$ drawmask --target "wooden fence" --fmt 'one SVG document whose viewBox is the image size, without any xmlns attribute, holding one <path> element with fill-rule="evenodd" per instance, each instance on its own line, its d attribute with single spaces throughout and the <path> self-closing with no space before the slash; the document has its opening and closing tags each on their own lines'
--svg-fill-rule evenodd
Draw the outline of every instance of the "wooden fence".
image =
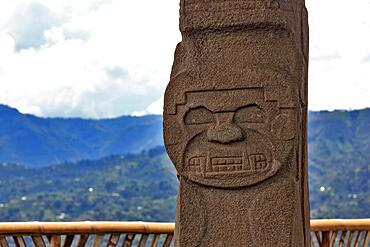
<svg viewBox="0 0 370 247">
<path fill-rule="evenodd" d="M 311 220 L 311 246 L 328 247 L 369 247 L 370 239 L 370 219 L 362 219 L 340 220 L 336 220 Z"/>
<path fill-rule="evenodd" d="M 171 223 L 120 222 L 65 222 L 61 223 L 53 222 L 46 223 L 38 222 L 22 222 L 13 223 L 10 222 L 6 223 L 0 223 L 0 247 L 25 247 L 29 246 L 44 247 L 50 246 L 55 247 L 64 247 L 75 246 L 79 247 L 88 246 L 98 247 L 102 246 L 113 247 L 117 246 L 122 247 L 128 247 L 133 246 L 138 247 L 173 246 L 173 235 L 175 224 Z M 370 219 L 359 219 L 355 220 L 311 220 L 312 242 L 312 246 L 325 247 L 369 247 L 370 237 Z"/>
</svg>

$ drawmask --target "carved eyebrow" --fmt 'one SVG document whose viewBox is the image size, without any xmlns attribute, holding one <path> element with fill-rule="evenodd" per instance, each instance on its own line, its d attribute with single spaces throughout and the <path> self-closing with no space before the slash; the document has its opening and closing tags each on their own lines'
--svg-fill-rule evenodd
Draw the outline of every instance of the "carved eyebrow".
<svg viewBox="0 0 370 247">
<path fill-rule="evenodd" d="M 195 110 L 199 108 L 204 108 L 212 112 L 214 112 L 207 107 L 201 104 L 193 104 L 195 105 L 191 105 L 189 106 L 187 111 L 185 112 L 188 112 L 192 110 Z"/>
<path fill-rule="evenodd" d="M 235 111 L 236 112 L 240 109 L 252 107 L 255 107 L 260 110 L 263 111 L 263 108 L 259 105 L 256 103 L 250 103 L 252 104 L 248 104 L 237 108 Z"/>
<path fill-rule="evenodd" d="M 232 112 L 236 113 L 238 110 L 246 108 L 250 108 L 255 107 L 259 110 L 264 111 L 262 107 L 256 103 L 253 103 L 245 105 L 238 107 L 237 107 L 232 110 L 219 110 L 213 111 L 209 110 L 213 113 L 225 113 Z"/>
</svg>

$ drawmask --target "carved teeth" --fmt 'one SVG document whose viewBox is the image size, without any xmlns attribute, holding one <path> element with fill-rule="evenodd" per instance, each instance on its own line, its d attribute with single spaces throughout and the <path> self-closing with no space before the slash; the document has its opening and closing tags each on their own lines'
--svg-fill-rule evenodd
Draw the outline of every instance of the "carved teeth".
<svg viewBox="0 0 370 247">
<path fill-rule="evenodd" d="M 246 172 L 246 171 L 253 172 L 260 172 L 265 170 L 268 166 L 267 159 L 264 154 L 252 154 L 247 156 L 241 157 L 243 156 L 229 157 L 209 157 L 209 161 L 208 166 L 206 164 L 208 159 L 204 156 L 191 157 L 188 161 L 188 171 L 196 173 L 208 172 L 215 173 L 213 172 L 219 173 L 217 172 L 223 173 Z"/>
<path fill-rule="evenodd" d="M 212 166 L 215 165 L 242 165 L 242 157 L 225 158 L 220 158 L 216 157 L 218 158 L 211 158 L 211 162 Z"/>
<path fill-rule="evenodd" d="M 202 171 L 202 166 L 205 165 L 206 158 L 204 157 L 198 156 L 200 157 L 194 157 L 189 159 L 188 162 L 188 171 L 192 172 L 199 173 Z"/>
<path fill-rule="evenodd" d="M 212 170 L 213 172 L 224 171 L 241 171 L 243 170 L 242 166 L 232 165 L 214 165 L 216 166 L 212 166 Z"/>
<path fill-rule="evenodd" d="M 212 172 L 227 172 L 242 171 L 243 169 L 243 165 L 242 167 L 243 162 L 243 158 L 241 157 L 213 157 L 215 158 L 211 158 L 211 167 Z"/>
<path fill-rule="evenodd" d="M 200 157 L 194 157 L 196 158 L 192 158 L 189 160 L 189 164 L 192 165 L 200 165 L 202 161 L 202 158 Z"/>
<path fill-rule="evenodd" d="M 263 154 L 252 154 L 254 155 L 249 155 L 249 161 L 253 169 L 257 171 L 265 170 L 267 167 L 267 160 L 265 155 Z"/>
</svg>

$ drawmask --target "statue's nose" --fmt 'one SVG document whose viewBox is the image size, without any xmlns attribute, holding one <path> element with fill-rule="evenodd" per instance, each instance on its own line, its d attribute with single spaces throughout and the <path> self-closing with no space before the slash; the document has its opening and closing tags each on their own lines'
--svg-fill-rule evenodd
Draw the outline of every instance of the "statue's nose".
<svg viewBox="0 0 370 247">
<path fill-rule="evenodd" d="M 244 140 L 244 137 L 241 128 L 232 122 L 232 117 L 234 116 L 230 115 L 232 116 L 228 116 L 220 117 L 218 118 L 217 125 L 212 127 L 208 130 L 207 135 L 208 141 L 222 143 L 220 144 L 225 144 L 239 141 Z"/>
</svg>

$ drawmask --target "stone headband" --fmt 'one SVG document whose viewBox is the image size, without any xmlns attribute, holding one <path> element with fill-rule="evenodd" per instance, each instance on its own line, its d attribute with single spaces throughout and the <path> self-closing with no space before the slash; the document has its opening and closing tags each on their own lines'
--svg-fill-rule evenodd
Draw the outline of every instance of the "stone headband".
<svg viewBox="0 0 370 247">
<path fill-rule="evenodd" d="M 221 29 L 231 27 L 236 27 L 241 26 L 254 28 L 258 27 L 265 28 L 271 27 L 281 29 L 285 29 L 288 31 L 293 31 L 295 27 L 295 9 L 299 9 L 305 5 L 300 3 L 293 5 L 290 0 L 270 0 L 266 1 L 260 0 L 205 0 L 201 1 L 197 0 L 182 0 L 180 10 L 180 30 L 184 32 L 188 32 L 207 29 Z"/>
</svg>

